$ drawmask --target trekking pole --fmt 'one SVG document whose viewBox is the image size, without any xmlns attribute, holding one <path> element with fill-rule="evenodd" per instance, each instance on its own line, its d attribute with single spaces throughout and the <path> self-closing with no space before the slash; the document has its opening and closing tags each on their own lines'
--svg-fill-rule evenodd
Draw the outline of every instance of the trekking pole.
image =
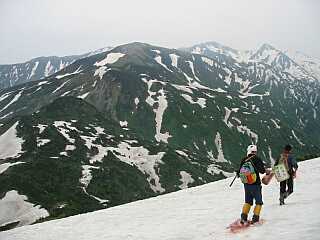
<svg viewBox="0 0 320 240">
<path fill-rule="evenodd" d="M 237 175 L 235 175 L 234 179 L 232 181 L 229 186 L 230 188 L 232 186 L 234 182 L 237 177 Z"/>
</svg>

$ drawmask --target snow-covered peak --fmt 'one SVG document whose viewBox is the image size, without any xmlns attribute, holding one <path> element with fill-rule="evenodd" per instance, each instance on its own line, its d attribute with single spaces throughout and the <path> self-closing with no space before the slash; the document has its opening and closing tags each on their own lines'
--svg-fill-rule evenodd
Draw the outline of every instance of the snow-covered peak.
<svg viewBox="0 0 320 240">
<path fill-rule="evenodd" d="M 282 54 L 281 51 L 268 44 L 264 43 L 250 58 L 250 60 L 257 61 L 261 61 L 266 63 L 270 65 Z"/>
<path fill-rule="evenodd" d="M 307 55 L 307 54 L 297 51 L 288 50 L 284 52 L 287 55 L 292 59 L 299 65 L 320 81 L 320 59 L 313 57 Z"/>
<path fill-rule="evenodd" d="M 274 178 L 268 186 L 263 186 L 263 197 L 264 203 L 261 217 L 264 223 L 260 225 L 251 227 L 239 233 L 231 233 L 226 227 L 239 217 L 243 201 L 243 185 L 238 179 L 230 189 L 231 178 L 200 186 L 183 190 L 176 192 L 103 210 L 34 225 L 27 226 L 0 233 L 0 239 L 12 240 L 17 239 L 24 240 L 31 239 L 35 240 L 58 239 L 70 240 L 75 239 L 85 239 L 89 240 L 104 239 L 117 240 L 130 239 L 134 240 L 143 239 L 161 240 L 166 239 L 182 239 L 205 240 L 219 239 L 223 240 L 234 239 L 241 239 L 252 240 L 261 239 L 276 240 L 281 239 L 285 240 L 300 239 L 318 239 L 320 232 L 320 214 L 316 209 L 320 196 L 319 191 L 313 191 L 320 188 L 320 158 L 299 163 L 299 169 L 295 180 L 294 193 L 286 201 L 286 205 L 280 206 L 278 203 L 279 185 Z"/>
<path fill-rule="evenodd" d="M 230 57 L 236 61 L 241 63 L 242 62 L 248 62 L 249 59 L 252 54 L 252 52 L 251 51 L 243 50 L 237 50 L 213 41 L 212 41 L 200 44 L 191 47 L 191 52 L 197 54 L 207 55 L 208 52 L 216 54 L 221 54 Z"/>
<path fill-rule="evenodd" d="M 278 49 L 268 44 L 264 44 L 250 57 L 250 61 L 255 62 L 260 62 L 268 65 L 284 73 L 287 73 L 298 79 L 308 79 L 314 82 L 315 78 L 308 70 L 304 68 L 304 66 L 299 64 L 295 59 L 290 56 L 288 56 L 285 52 Z"/>
</svg>

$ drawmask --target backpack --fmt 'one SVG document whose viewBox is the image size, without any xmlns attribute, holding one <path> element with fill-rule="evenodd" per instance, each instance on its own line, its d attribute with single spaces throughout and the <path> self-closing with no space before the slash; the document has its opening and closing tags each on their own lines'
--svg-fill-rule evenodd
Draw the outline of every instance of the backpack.
<svg viewBox="0 0 320 240">
<path fill-rule="evenodd" d="M 288 154 L 281 154 L 280 158 L 278 162 L 278 164 L 273 167 L 273 171 L 278 182 L 281 182 L 286 180 L 290 178 L 290 176 L 288 172 Z"/>
<path fill-rule="evenodd" d="M 250 159 L 252 156 L 250 158 L 246 159 L 244 163 L 242 165 L 239 172 L 240 180 L 241 178 L 242 183 L 247 184 L 251 184 L 255 183 L 257 178 L 257 173 L 256 175 L 255 169 L 251 160 Z"/>
</svg>

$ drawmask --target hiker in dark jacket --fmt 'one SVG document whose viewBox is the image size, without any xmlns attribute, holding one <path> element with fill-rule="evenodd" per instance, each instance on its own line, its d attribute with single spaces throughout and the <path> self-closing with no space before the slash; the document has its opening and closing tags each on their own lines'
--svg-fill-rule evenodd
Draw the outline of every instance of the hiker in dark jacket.
<svg viewBox="0 0 320 240">
<path fill-rule="evenodd" d="M 250 209 L 253 204 L 253 200 L 255 200 L 255 206 L 251 223 L 255 223 L 259 221 L 260 214 L 263 203 L 261 189 L 262 191 L 261 181 L 259 173 L 263 174 L 265 173 L 269 174 L 271 170 L 267 169 L 266 171 L 264 164 L 261 159 L 257 155 L 257 145 L 249 145 L 247 149 L 247 157 L 243 158 L 236 176 L 241 177 L 242 182 L 244 183 L 245 197 L 245 202 L 242 209 L 241 218 L 241 224 L 248 222 L 248 216 Z M 247 178 L 244 173 L 246 171 L 245 166 L 247 162 L 251 162 L 254 169 L 255 175 L 256 175 L 255 180 L 246 182 L 243 178 Z"/>
<path fill-rule="evenodd" d="M 289 174 L 289 179 L 280 182 L 280 196 L 279 201 L 280 199 L 280 205 L 284 205 L 284 199 L 286 199 L 289 195 L 293 193 L 293 188 L 294 180 L 293 180 L 296 174 L 297 168 L 298 170 L 298 165 L 291 153 L 292 148 L 293 147 L 289 144 L 285 146 L 283 151 L 279 158 L 276 160 L 275 165 L 277 165 L 280 163 L 284 163 L 286 169 Z"/>
</svg>

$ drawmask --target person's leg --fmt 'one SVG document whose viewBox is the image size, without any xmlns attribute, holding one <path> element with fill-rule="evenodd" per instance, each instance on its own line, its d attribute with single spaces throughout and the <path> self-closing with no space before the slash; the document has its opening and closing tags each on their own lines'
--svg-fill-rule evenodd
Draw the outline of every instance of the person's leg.
<svg viewBox="0 0 320 240">
<path fill-rule="evenodd" d="M 261 211 L 263 203 L 262 198 L 262 189 L 261 185 L 256 185 L 258 186 L 255 186 L 254 196 L 255 200 L 255 205 L 256 203 L 254 210 L 252 219 L 252 223 L 254 223 L 259 222 L 260 216 Z"/>
<path fill-rule="evenodd" d="M 280 183 L 280 196 L 279 201 L 280 199 L 280 205 L 283 205 L 284 204 L 284 200 L 286 191 L 287 182 L 286 180 L 281 182 Z"/>
<path fill-rule="evenodd" d="M 287 191 L 285 197 L 285 198 L 288 197 L 292 192 L 293 194 L 293 178 L 291 175 L 290 177 L 287 181 L 287 187 L 288 185 Z"/>
<path fill-rule="evenodd" d="M 248 216 L 251 206 L 249 203 L 244 203 L 242 210 L 241 217 L 241 223 L 244 223 L 248 221 Z"/>
<path fill-rule="evenodd" d="M 241 223 L 243 223 L 247 222 L 248 218 L 248 215 L 251 207 L 253 203 L 253 197 L 250 190 L 248 185 L 244 185 L 245 195 L 245 202 L 242 209 L 241 218 Z"/>
</svg>

